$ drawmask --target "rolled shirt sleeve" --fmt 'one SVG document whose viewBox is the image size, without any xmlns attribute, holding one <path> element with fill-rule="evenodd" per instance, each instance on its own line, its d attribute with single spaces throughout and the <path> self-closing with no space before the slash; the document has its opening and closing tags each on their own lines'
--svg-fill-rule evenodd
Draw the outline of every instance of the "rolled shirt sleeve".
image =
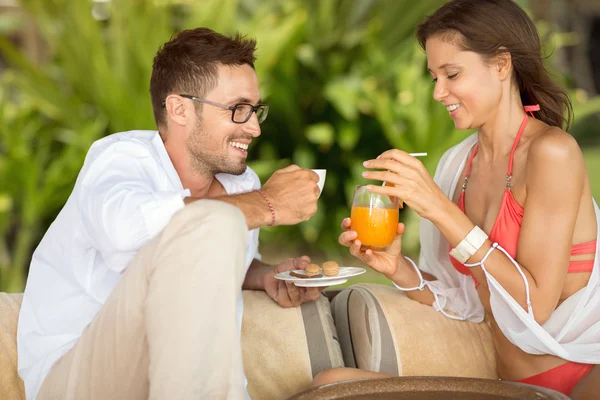
<svg viewBox="0 0 600 400">
<path fill-rule="evenodd" d="M 175 213 L 184 207 L 183 198 L 190 195 L 189 189 L 172 190 L 167 182 L 161 182 L 161 174 L 157 173 L 157 165 L 147 147 L 133 143 L 116 143 L 106 149 L 89 165 L 85 165 L 80 177 L 82 188 L 78 201 L 86 232 L 93 245 L 102 252 L 135 252 L 141 248 L 164 228 Z"/>
<path fill-rule="evenodd" d="M 190 192 L 187 189 L 180 192 L 164 191 L 153 193 L 154 200 L 141 205 L 140 210 L 150 237 L 153 237 L 165 227 L 173 215 L 184 206 L 183 198 L 190 196 Z"/>
</svg>

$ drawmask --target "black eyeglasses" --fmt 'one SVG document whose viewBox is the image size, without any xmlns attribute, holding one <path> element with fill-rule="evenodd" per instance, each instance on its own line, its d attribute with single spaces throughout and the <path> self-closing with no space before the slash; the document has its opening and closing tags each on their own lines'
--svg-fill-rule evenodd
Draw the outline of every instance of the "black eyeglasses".
<svg viewBox="0 0 600 400">
<path fill-rule="evenodd" d="M 246 123 L 251 117 L 253 112 L 255 112 L 259 123 L 261 123 L 266 119 L 269 110 L 269 106 L 264 104 L 253 105 L 248 103 L 239 103 L 232 106 L 229 106 L 196 97 L 191 95 L 183 94 L 179 94 L 179 96 L 203 103 L 218 107 L 225 109 L 231 110 L 232 114 L 231 118 L 234 123 L 241 124 Z M 164 101 L 162 104 L 163 108 L 167 105 Z"/>
</svg>

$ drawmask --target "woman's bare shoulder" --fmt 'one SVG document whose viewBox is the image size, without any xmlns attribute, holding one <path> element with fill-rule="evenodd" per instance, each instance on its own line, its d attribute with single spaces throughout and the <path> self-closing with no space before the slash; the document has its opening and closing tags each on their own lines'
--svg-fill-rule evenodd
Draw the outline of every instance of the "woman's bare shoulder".
<svg viewBox="0 0 600 400">
<path fill-rule="evenodd" d="M 548 163 L 557 164 L 566 167 L 576 165 L 583 162 L 583 156 L 580 148 L 576 140 L 571 135 L 557 127 L 544 126 L 532 139 L 529 147 L 527 160 L 528 166 L 534 167 L 546 165 Z"/>
</svg>

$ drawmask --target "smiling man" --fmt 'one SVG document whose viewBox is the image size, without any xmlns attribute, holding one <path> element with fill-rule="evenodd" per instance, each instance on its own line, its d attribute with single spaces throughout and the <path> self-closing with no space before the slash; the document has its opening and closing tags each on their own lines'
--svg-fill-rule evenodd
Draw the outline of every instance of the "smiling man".
<svg viewBox="0 0 600 400">
<path fill-rule="evenodd" d="M 317 209 L 318 174 L 293 166 L 275 172 L 262 187 L 256 174 L 246 164 L 249 144 L 261 134 L 260 124 L 267 116 L 269 107 L 261 102 L 258 79 L 254 69 L 255 42 L 241 37 L 225 37 L 206 28 L 181 32 L 158 51 L 154 60 L 150 91 L 158 131 L 131 131 L 114 134 L 93 143 L 68 201 L 40 243 L 33 256 L 19 320 L 18 333 L 19 374 L 24 379 L 27 399 L 236 399 L 246 397 L 240 346 L 241 288 L 266 291 L 281 307 L 294 307 L 318 297 L 319 289 L 300 289 L 273 278 L 277 272 L 306 266 L 310 260 L 306 256 L 285 261 L 277 266 L 262 265 L 258 251 L 258 228 L 267 225 L 290 225 L 309 219 Z"/>
</svg>

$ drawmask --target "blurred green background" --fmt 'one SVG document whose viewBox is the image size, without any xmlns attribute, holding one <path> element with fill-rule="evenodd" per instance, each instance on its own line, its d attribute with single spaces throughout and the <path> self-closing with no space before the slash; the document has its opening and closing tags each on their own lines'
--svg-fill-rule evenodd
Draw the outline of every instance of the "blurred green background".
<svg viewBox="0 0 600 400">
<path fill-rule="evenodd" d="M 68 197 L 91 142 L 105 135 L 130 129 L 155 129 L 148 90 L 152 59 L 159 46 L 181 29 L 205 26 L 224 33 L 241 32 L 258 40 L 257 72 L 261 81 L 262 98 L 272 106 L 269 117 L 263 125 L 263 134 L 250 150 L 251 164 L 264 182 L 274 170 L 294 162 L 304 168 L 325 168 L 329 171 L 317 213 L 310 221 L 293 227 L 264 228 L 261 233 L 261 251 L 267 261 L 278 261 L 288 256 L 310 254 L 317 263 L 332 258 L 348 265 L 358 265 L 337 242 L 340 220 L 348 215 L 353 187 L 361 182 L 362 162 L 390 148 L 429 153 L 422 161 L 432 173 L 442 153 L 470 133 L 455 130 L 446 110 L 432 99 L 433 86 L 425 67 L 425 56 L 414 40 L 414 27 L 445 1 L 439 0 L 406 1 L 402 0 L 101 0 L 0 0 L 0 291 L 23 291 L 32 251 Z M 579 69 L 570 60 L 586 58 L 576 51 L 586 45 L 586 38 L 549 14 L 546 5 L 533 0 L 518 2 L 533 13 L 546 46 L 547 66 L 571 92 L 575 109 L 575 124 L 571 131 L 583 147 L 596 198 L 600 198 L 599 99 L 589 81 L 586 87 Z M 401 215 L 408 227 L 404 248 L 407 256 L 418 256 L 418 226 L 416 216 L 408 210 Z M 580 14 L 590 15 L 598 8 L 589 1 Z M 356 280 L 381 280 L 376 275 L 368 274 Z"/>
</svg>

